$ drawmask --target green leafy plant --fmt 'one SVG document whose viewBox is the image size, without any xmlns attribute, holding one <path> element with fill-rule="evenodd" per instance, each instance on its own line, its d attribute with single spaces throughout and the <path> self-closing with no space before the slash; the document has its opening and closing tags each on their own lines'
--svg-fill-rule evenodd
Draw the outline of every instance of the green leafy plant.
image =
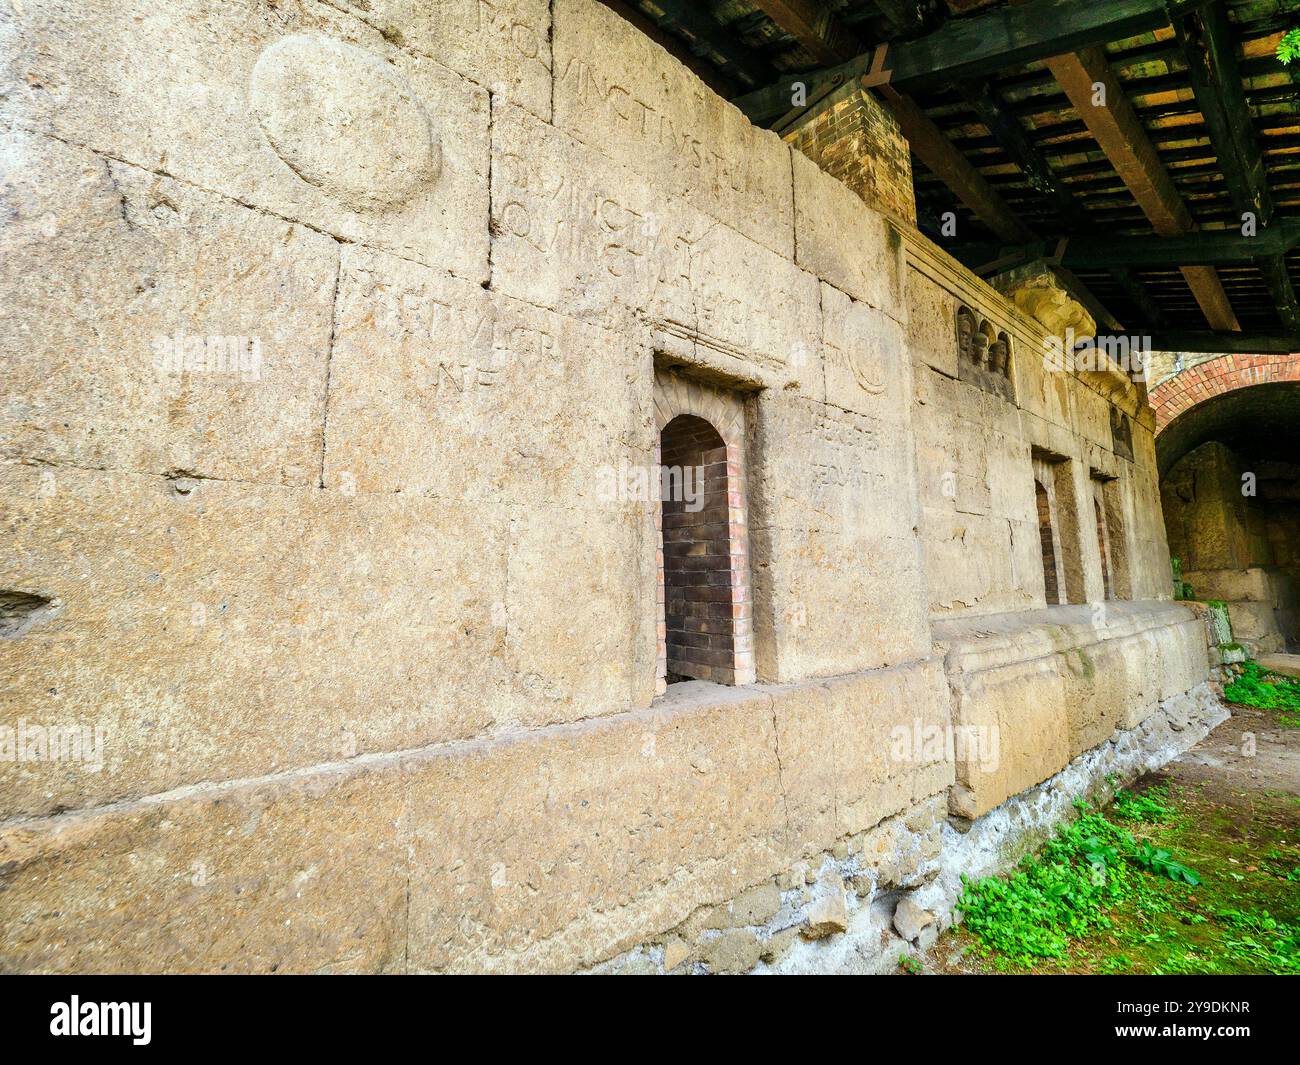
<svg viewBox="0 0 1300 1065">
<path fill-rule="evenodd" d="M 1277 712 L 1279 723 L 1286 728 L 1300 728 L 1300 683 L 1262 669 L 1254 660 L 1243 662 L 1240 675 L 1231 683 L 1224 687 L 1224 696 L 1229 702 Z"/>
<path fill-rule="evenodd" d="M 905 953 L 900 953 L 898 960 L 898 966 L 908 973 L 914 975 L 919 975 L 923 971 L 923 967 L 920 961 L 916 958 Z"/>
<path fill-rule="evenodd" d="M 1280 40 L 1277 49 L 1277 58 L 1284 64 L 1288 65 L 1293 61 L 1300 58 L 1300 28 L 1295 28 L 1286 32 Z"/>
<path fill-rule="evenodd" d="M 1111 925 L 1105 910 L 1135 893 L 1132 870 L 1122 857 L 1128 836 L 1100 814 L 1092 811 L 1084 803 L 1075 804 L 1085 811 L 1075 822 L 1062 826 L 1037 855 L 1024 859 L 1014 874 L 1005 879 L 993 877 L 975 881 L 963 877 L 963 893 L 956 906 L 963 912 L 964 925 L 990 949 L 1026 964 L 1038 958 L 1064 958 L 1070 940 Z"/>
<path fill-rule="evenodd" d="M 1026 965 L 1042 958 L 1065 959 L 1069 941 L 1112 926 L 1108 911 L 1122 902 L 1133 901 L 1146 912 L 1160 912 L 1170 906 L 1144 883 L 1140 871 L 1149 872 L 1190 888 L 1200 884 L 1199 874 L 1177 860 L 1169 850 L 1139 841 L 1086 803 L 1076 802 L 1082 816 L 1061 828 L 1036 856 L 1025 858 L 1010 878 L 963 879 L 963 892 L 956 905 L 963 913 L 963 923 L 988 949 Z M 1171 811 L 1156 799 L 1129 795 L 1133 807 L 1147 817 L 1166 817 Z"/>
<path fill-rule="evenodd" d="M 1171 813 L 1170 808 L 1164 803 L 1165 793 L 1164 789 L 1153 789 L 1147 793 L 1140 795 L 1122 789 L 1116 793 L 1113 805 L 1115 812 L 1123 819 L 1151 823 L 1164 821 Z"/>
<path fill-rule="evenodd" d="M 1138 865 L 1151 872 L 1166 876 L 1172 880 L 1195 886 L 1200 884 L 1200 877 L 1195 871 L 1177 861 L 1169 850 L 1157 847 L 1148 841 L 1133 844 L 1133 856 Z"/>
<path fill-rule="evenodd" d="M 1222 908 L 1215 915 L 1226 924 L 1231 933 L 1224 945 L 1226 954 L 1238 960 L 1250 962 L 1278 975 L 1300 975 L 1300 926 L 1277 920 L 1266 910 L 1259 911 Z"/>
</svg>

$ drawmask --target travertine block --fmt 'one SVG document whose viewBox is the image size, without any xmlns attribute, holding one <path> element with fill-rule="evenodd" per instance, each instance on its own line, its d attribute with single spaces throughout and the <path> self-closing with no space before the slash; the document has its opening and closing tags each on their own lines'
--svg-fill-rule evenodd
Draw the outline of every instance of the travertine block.
<svg viewBox="0 0 1300 1065">
<path fill-rule="evenodd" d="M 958 730 L 971 728 L 996 736 L 996 759 L 958 758 L 951 802 L 953 812 L 968 818 L 979 817 L 1018 792 L 1052 776 L 1076 756 L 1106 741 L 1117 730 L 1135 728 L 1159 708 L 1161 701 L 1180 695 L 1204 681 L 1206 667 L 1204 640 L 1198 623 L 1185 609 L 1171 603 L 1114 601 L 1093 606 L 1062 607 L 967 620 L 957 619 L 935 623 L 936 640 L 945 650 L 947 675 L 953 694 L 953 724 Z"/>
<path fill-rule="evenodd" d="M 648 705 L 654 695 L 657 654 L 654 553 L 658 545 L 648 504 L 616 500 L 592 506 L 566 504 L 532 505 L 512 510 L 505 610 L 504 662 L 513 695 L 510 721 L 531 727 Z"/>
<path fill-rule="evenodd" d="M 335 242 L 310 230 L 46 137 L 11 131 L 0 149 L 0 179 L 8 191 L 10 214 L 0 238 L 0 257 L 16 267 L 0 276 L 0 393 L 0 455 L 49 463 L 155 473 L 178 471 L 209 477 L 304 486 L 317 484 L 338 250 Z"/>
<path fill-rule="evenodd" d="M 822 318 L 822 359 L 825 376 L 826 403 L 834 406 L 868 415 L 882 411 L 897 412 L 905 419 L 909 412 L 912 394 L 912 366 L 905 347 L 905 330 L 896 320 L 880 310 L 853 299 L 831 285 L 820 285 Z"/>
<path fill-rule="evenodd" d="M 146 0 L 33 0 L 15 10 L 0 76 L 0 115 L 154 172 L 165 174 L 354 242 L 374 245 L 477 282 L 487 279 L 489 94 L 431 60 L 388 44 L 377 30 L 330 4 L 311 1 L 290 7 L 263 0 L 179 0 L 161 7 Z"/>
<path fill-rule="evenodd" d="M 951 293 L 915 269 L 905 271 L 905 293 L 909 309 L 907 325 L 907 347 L 912 358 L 951 378 L 958 378 L 958 342 L 955 317 L 957 301 Z"/>
<path fill-rule="evenodd" d="M 387 0 L 333 0 L 337 6 L 378 29 L 392 43 L 440 63 L 547 120 L 551 113 L 551 70 L 549 0 Z"/>
<path fill-rule="evenodd" d="M 405 783 L 398 771 L 354 766 L 344 769 L 276 779 L 13 826 L 0 832 L 0 971 L 47 973 L 322 973 L 403 971 L 406 959 L 409 864 L 404 831 Z"/>
<path fill-rule="evenodd" d="M 103 770 L 72 762 L 20 761 L 0 775 L 0 811 L 7 816 L 110 801 L 201 781 L 245 776 L 478 734 L 498 719 L 521 716 L 510 708 L 504 667 L 507 516 L 497 508 L 407 496 L 256 487 L 225 481 L 170 482 L 163 478 L 60 469 L 0 466 L 8 542 L 0 587 L 43 595 L 57 603 L 58 612 L 17 639 L 0 641 L 1 723 L 73 724 L 105 729 Z"/>
<path fill-rule="evenodd" d="M 719 97 L 666 52 L 611 9 L 589 0 L 558 0 L 554 5 L 554 123 L 615 161 L 627 165 L 668 195 L 687 199 L 705 213 L 786 258 L 794 257 L 789 148 L 773 133 L 754 127 L 739 110 Z M 849 197 L 853 194 L 828 178 Z"/>
<path fill-rule="evenodd" d="M 330 380 L 325 472 L 327 486 L 369 492 L 423 493 L 450 499 L 571 506 L 595 502 L 604 482 L 599 473 L 651 462 L 649 349 L 641 331 L 613 332 L 507 297 L 413 263 L 365 249 L 345 250 Z"/>
<path fill-rule="evenodd" d="M 885 218 L 868 208 L 857 196 L 797 151 L 792 156 L 794 168 L 796 263 L 852 297 L 904 323 L 907 319 L 903 294 L 905 260 L 901 238 Z"/>
<path fill-rule="evenodd" d="M 996 669 L 954 678 L 953 726 L 968 736 L 997 736 L 998 757 L 982 761 L 968 756 L 957 760 L 956 784 L 949 799 L 953 813 L 972 819 L 999 805 L 1005 799 L 1049 777 L 1070 761 L 1069 728 L 1061 673 L 1054 659 L 1017 662 Z"/>
<path fill-rule="evenodd" d="M 654 327 L 656 347 L 685 361 L 706 362 L 721 374 L 777 388 L 793 383 L 808 391 L 820 385 L 817 338 L 820 322 L 816 279 L 793 264 L 698 210 L 697 203 L 671 198 L 660 184 L 653 183 L 516 108 L 502 107 L 495 116 L 493 131 L 493 287 L 513 297 L 616 328 L 631 314 L 644 314 Z"/>
<path fill-rule="evenodd" d="M 783 867 L 785 819 L 773 731 L 771 701 L 765 694 L 714 691 L 710 701 L 672 695 L 649 711 L 527 735 L 454 753 L 412 756 L 405 765 L 410 787 L 413 880 L 410 905 L 412 970 L 552 970 L 573 969 L 576 959 L 601 960 L 679 922 L 703 902 L 721 902 Z"/>
<path fill-rule="evenodd" d="M 905 444 L 908 409 L 881 404 L 867 415 L 782 394 L 761 393 L 757 400 L 751 456 L 750 491 L 751 550 L 753 558 L 759 679 L 783 681 L 855 671 L 908 661 L 927 653 L 924 608 L 909 608 L 907 588 L 921 594 L 920 546 L 911 488 L 914 458 Z M 856 634 L 853 642 L 842 639 L 846 625 Z"/>
</svg>

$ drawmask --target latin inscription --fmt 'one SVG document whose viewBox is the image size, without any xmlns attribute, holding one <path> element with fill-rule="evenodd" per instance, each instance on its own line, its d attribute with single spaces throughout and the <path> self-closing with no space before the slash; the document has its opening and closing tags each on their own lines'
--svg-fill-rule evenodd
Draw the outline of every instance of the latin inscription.
<svg viewBox="0 0 1300 1065">
<path fill-rule="evenodd" d="M 681 162 L 694 177 L 699 187 L 727 190 L 743 195 L 748 191 L 749 183 L 743 170 L 736 164 L 715 151 L 670 115 L 651 106 L 580 58 L 572 58 L 559 79 L 571 85 L 580 104 L 597 108 L 611 120 L 643 142 Z"/>
</svg>

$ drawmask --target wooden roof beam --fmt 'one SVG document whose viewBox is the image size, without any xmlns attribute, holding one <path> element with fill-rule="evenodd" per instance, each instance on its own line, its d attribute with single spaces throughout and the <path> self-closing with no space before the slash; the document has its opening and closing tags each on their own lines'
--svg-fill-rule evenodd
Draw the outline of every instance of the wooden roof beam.
<svg viewBox="0 0 1300 1065">
<path fill-rule="evenodd" d="M 1213 4 L 1175 21 L 1175 31 L 1187 65 L 1198 108 L 1204 118 L 1212 145 L 1236 212 L 1253 215 L 1259 232 L 1265 232 L 1275 210 L 1265 167 L 1246 98 L 1231 28 L 1223 5 Z M 1284 328 L 1300 335 L 1300 307 L 1284 260 L 1277 255 L 1256 260 Z"/>
<path fill-rule="evenodd" d="M 1122 86 L 1101 48 L 1095 47 L 1047 58 L 1047 64 L 1074 107 L 1156 231 L 1160 236 L 1180 236 L 1193 232 L 1197 228 Z M 1211 266 L 1183 266 L 1182 273 L 1212 330 L 1233 331 L 1241 328 L 1217 273 Z M 1105 104 L 1094 105 L 1094 85 L 1104 87 Z"/>
<path fill-rule="evenodd" d="M 1035 146 L 1017 117 L 1012 114 L 988 82 L 962 82 L 958 87 L 963 97 L 1002 149 L 1021 171 L 1030 186 L 1052 204 L 1067 224 L 1068 230 L 1075 231 L 1086 225 L 1086 212 L 1055 175 L 1042 152 Z"/>
<path fill-rule="evenodd" d="M 948 140 L 914 101 L 896 91 L 882 91 L 883 102 L 896 119 L 914 154 L 998 237 L 1011 243 L 1025 243 L 1035 239 L 1033 232 L 1024 225 L 976 169 Z M 862 45 L 838 26 L 825 8 L 808 0 L 753 0 L 779 26 L 809 48 L 815 38 L 818 49 L 836 59 L 855 54 Z M 812 113 L 789 115 L 792 120 L 778 123 L 776 128 L 783 133 L 811 119 Z M 825 106 L 829 106 L 843 97 L 836 91 L 824 93 Z"/>
<path fill-rule="evenodd" d="M 765 13 L 776 25 L 789 34 L 819 62 L 834 65 L 859 52 L 862 45 L 842 28 L 829 9 L 817 0 L 754 0 L 754 6 Z"/>
<path fill-rule="evenodd" d="M 797 82 L 806 86 L 809 99 L 816 97 L 822 84 L 842 85 L 862 78 L 875 70 L 897 89 L 938 86 L 968 79 L 986 77 L 1004 69 L 1095 44 L 1099 44 L 1168 26 L 1171 11 L 1177 15 L 1207 0 L 1108 0 L 1103 4 L 1064 0 L 1027 0 L 1022 4 L 995 8 L 973 16 L 949 20 L 934 31 L 912 40 L 896 41 L 821 70 L 785 76 L 763 88 L 736 98 L 733 102 L 756 123 L 765 123 L 788 112 Z M 787 5 L 760 3 L 760 8 L 776 10 Z"/>
<path fill-rule="evenodd" d="M 1283 256 L 1300 246 L 1300 219 L 1280 218 L 1256 237 L 1246 237 L 1237 228 L 1226 230 L 1198 230 L 1184 235 L 1160 238 L 1130 235 L 1108 236 L 1083 235 L 1069 237 L 1054 248 L 1044 241 L 1015 248 L 992 245 L 973 245 L 956 249 L 963 259 L 985 261 L 1014 258 L 1023 261 L 1050 256 L 1068 268 L 1089 270 L 1114 268 L 1155 269 L 1188 266 L 1212 266 L 1250 263 L 1262 255 Z"/>
<path fill-rule="evenodd" d="M 953 145 L 912 99 L 885 85 L 880 90 L 883 101 L 897 122 L 913 153 L 1000 239 L 1015 243 L 1027 243 L 1036 239 L 1033 231 L 1023 222 L 979 172 Z"/>
<path fill-rule="evenodd" d="M 1239 332 L 1205 332 L 1171 333 L 1153 331 L 1150 350 L 1157 351 L 1210 353 L 1287 354 L 1295 352 L 1296 338 L 1292 335 L 1282 335 Z"/>
</svg>

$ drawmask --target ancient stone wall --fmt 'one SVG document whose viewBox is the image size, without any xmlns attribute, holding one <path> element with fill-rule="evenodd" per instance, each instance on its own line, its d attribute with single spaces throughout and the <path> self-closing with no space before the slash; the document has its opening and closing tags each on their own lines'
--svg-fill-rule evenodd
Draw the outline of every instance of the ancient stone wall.
<svg viewBox="0 0 1300 1065">
<path fill-rule="evenodd" d="M 1181 562 L 1182 578 L 1196 599 L 1226 602 L 1232 628 L 1232 643 L 1243 645 L 1253 657 L 1300 647 L 1300 469 L 1292 464 L 1257 456 L 1246 457 L 1216 440 L 1199 445 L 1173 463 L 1160 486 L 1171 551 Z"/>
<path fill-rule="evenodd" d="M 1155 454 L 1150 412 L 1134 383 L 1114 374 L 1080 374 L 1056 370 L 1046 356 L 1054 339 L 1043 327 L 937 250 L 918 243 L 909 246 L 908 339 L 916 384 L 914 405 L 930 609 L 933 619 L 1013 611 L 1048 605 L 1035 483 L 1042 483 L 1051 503 L 1060 603 L 1095 603 L 1113 599 L 1168 598 L 1167 553 L 1155 482 Z M 1125 574 L 1107 593 L 1094 508 L 1095 484 L 1101 485 L 1112 568 Z M 1010 390 L 992 388 L 989 354 L 999 342 L 1007 344 Z M 1118 419 L 1128 430 L 1118 446 L 1113 426 Z"/>
<path fill-rule="evenodd" d="M 1003 298 L 716 96 L 648 39 L 593 0 L 274 2 L 267 0 L 27 0 L 6 23 L 0 108 L 5 196 L 0 494 L 9 544 L 0 571 L 0 724 L 22 754 L 0 766 L 0 968 L 27 970 L 480 971 L 590 968 L 711 920 L 784 921 L 782 947 L 835 941 L 853 907 L 936 876 L 942 811 L 976 818 L 1204 680 L 1200 629 L 1169 597 L 1149 420 L 1124 385 L 1043 371 L 1041 331 Z M 706 420 L 727 448 L 703 462 L 726 474 L 727 566 L 700 566 L 734 623 L 705 647 L 729 654 L 734 684 L 669 681 L 667 622 L 666 511 L 653 487 L 663 431 L 681 414 Z M 1080 514 L 1091 515 L 1093 478 L 1116 486 L 1111 542 L 1129 558 L 1131 602 L 1090 613 L 1104 592 L 1095 534 L 1079 544 L 1084 620 L 1047 618 L 1031 468 L 1050 461 Z M 961 373 L 955 317 L 960 303 L 1009 338 L 1003 389 Z M 926 741 L 957 721 L 998 728 L 1006 743 L 988 764 Z M 1051 725 L 1028 727 L 1003 680 L 1027 669 Z M 59 729 L 83 730 L 100 757 L 53 758 L 47 740 Z M 705 969 L 746 968 L 754 949 L 732 937 Z M 1131 417 L 1134 459 L 1115 454 L 1112 411 Z M 1012 636 L 983 658 L 976 642 L 995 614 Z M 1145 680 L 1129 670 L 1139 652 L 1161 663 Z"/>
</svg>

